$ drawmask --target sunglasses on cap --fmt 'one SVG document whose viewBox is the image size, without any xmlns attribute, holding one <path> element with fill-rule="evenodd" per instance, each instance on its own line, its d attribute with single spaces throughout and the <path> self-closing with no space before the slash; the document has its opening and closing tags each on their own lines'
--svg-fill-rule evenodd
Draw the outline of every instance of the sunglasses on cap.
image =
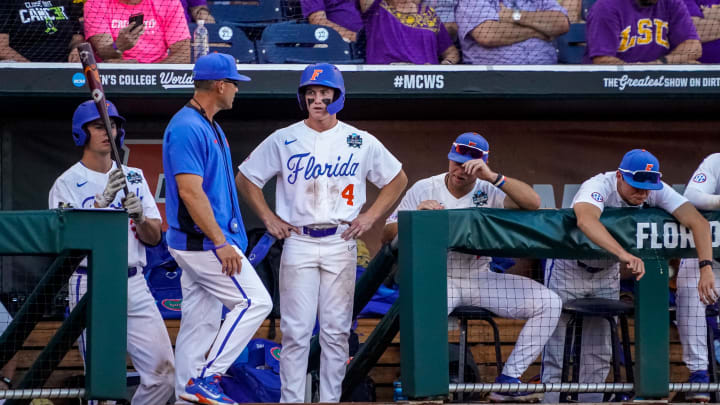
<svg viewBox="0 0 720 405">
<path fill-rule="evenodd" d="M 657 171 L 638 170 L 634 171 L 623 169 L 619 169 L 622 173 L 631 175 L 633 181 L 643 183 L 658 183 L 662 176 L 661 172 Z"/>
<path fill-rule="evenodd" d="M 473 159 L 480 159 L 487 155 L 489 155 L 489 151 L 485 151 L 477 147 L 461 144 L 454 142 L 453 145 L 455 152 L 462 155 L 469 156 Z"/>
</svg>

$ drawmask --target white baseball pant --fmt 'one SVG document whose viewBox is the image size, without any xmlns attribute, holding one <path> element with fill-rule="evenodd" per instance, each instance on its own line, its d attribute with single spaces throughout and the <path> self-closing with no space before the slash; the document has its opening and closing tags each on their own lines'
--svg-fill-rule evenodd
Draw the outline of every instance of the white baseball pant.
<svg viewBox="0 0 720 405">
<path fill-rule="evenodd" d="M 696 371 L 708 369 L 708 352 L 706 344 L 707 336 L 707 327 L 705 311 L 706 305 L 700 301 L 698 289 L 699 275 L 698 258 L 681 259 L 677 279 L 677 310 L 676 317 L 679 336 L 683 347 L 683 360 L 691 373 Z M 715 260 L 712 267 L 715 274 L 715 289 L 720 288 L 720 271 Z"/>
<path fill-rule="evenodd" d="M 303 402 L 304 398 L 310 341 L 317 314 L 320 326 L 319 338 L 321 349 L 320 374 L 320 402 L 339 402 L 348 358 L 348 342 L 351 326 L 356 272 L 357 248 L 355 240 L 345 241 L 339 236 L 346 227 L 341 226 L 335 235 L 318 238 L 294 234 L 285 241 L 281 259 L 280 277 L 279 282 L 281 315 L 282 349 L 280 361 L 281 393 L 281 402 Z"/>
<path fill-rule="evenodd" d="M 502 317 L 527 320 L 519 335 L 514 348 L 503 369 L 503 374 L 517 379 L 540 354 L 547 341 L 554 331 L 561 313 L 562 303 L 558 295 L 539 283 L 525 277 L 479 270 L 465 277 L 448 277 L 448 314 L 458 306 L 469 305 L 482 307 Z M 455 273 L 450 269 L 449 274 Z"/>
<path fill-rule="evenodd" d="M 138 273 L 128 279 L 127 349 L 134 367 L 140 375 L 140 385 L 137 389 L 132 399 L 132 404 L 147 405 L 165 404 L 173 392 L 174 362 L 171 342 L 164 322 L 142 274 L 142 268 L 138 268 Z M 74 272 L 70 279 L 69 292 L 70 310 L 74 308 L 87 290 L 87 275 Z M 86 335 L 84 331 L 79 340 L 79 347 L 81 355 L 85 359 L 86 343 Z"/>
<path fill-rule="evenodd" d="M 546 263 L 545 274 L 545 285 L 559 295 L 563 302 L 580 298 L 594 298 L 619 299 L 620 283 L 618 262 L 605 261 L 600 265 L 593 263 L 593 267 L 605 267 L 605 269 L 595 273 L 589 272 L 579 266 L 576 260 L 549 259 Z M 609 324 L 606 319 L 594 317 L 583 319 L 579 383 L 604 383 L 609 372 L 612 353 Z M 547 343 L 543 355 L 541 378 L 543 383 L 560 383 L 565 341 L 565 333 L 569 316 L 563 313 L 554 334 Z M 603 393 L 585 393 L 578 396 L 579 402 L 603 402 Z M 559 393 L 545 393 L 543 403 L 559 403 Z"/>
<path fill-rule="evenodd" d="M 183 270 L 181 281 L 183 295 L 181 324 L 176 343 L 177 372 L 175 382 L 177 403 L 184 403 L 178 396 L 183 393 L 189 379 L 224 373 L 238 357 L 272 309 L 272 301 L 265 287 L 253 268 L 240 249 L 234 246 L 235 250 L 242 256 L 242 265 L 241 272 L 230 277 L 222 273 L 222 265 L 214 251 L 188 251 L 168 249 Z M 230 309 L 220 327 L 220 321 L 223 305 Z"/>
</svg>

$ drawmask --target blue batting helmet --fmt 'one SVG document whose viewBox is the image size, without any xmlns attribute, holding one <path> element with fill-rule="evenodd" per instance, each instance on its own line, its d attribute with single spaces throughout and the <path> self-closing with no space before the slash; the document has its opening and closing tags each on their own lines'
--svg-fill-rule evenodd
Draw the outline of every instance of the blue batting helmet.
<svg viewBox="0 0 720 405">
<path fill-rule="evenodd" d="M 304 97 L 305 87 L 313 85 L 319 85 L 329 87 L 335 89 L 334 101 L 326 107 L 329 114 L 335 114 L 340 111 L 343 107 L 345 99 L 345 90 L 344 81 L 341 73 L 337 67 L 331 64 L 325 63 L 319 63 L 307 66 L 302 74 L 298 90 L 297 96 L 300 107 L 303 112 L 307 112 L 307 106 Z"/>
<path fill-rule="evenodd" d="M 89 134 L 84 127 L 88 123 L 97 119 L 101 118 L 96 106 L 93 100 L 88 100 L 79 105 L 73 114 L 72 127 L 72 133 L 76 146 L 84 146 L 87 142 L 89 138 Z M 121 148 L 124 140 L 125 132 L 123 126 L 125 119 L 119 113 L 117 109 L 112 102 L 107 101 L 108 116 L 116 121 L 117 131 L 116 143 L 118 148 Z"/>
</svg>

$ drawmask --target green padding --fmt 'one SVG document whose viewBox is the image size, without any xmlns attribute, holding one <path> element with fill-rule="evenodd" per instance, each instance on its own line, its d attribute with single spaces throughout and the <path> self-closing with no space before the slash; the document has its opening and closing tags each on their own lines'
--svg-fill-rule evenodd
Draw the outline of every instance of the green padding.
<svg viewBox="0 0 720 405">
<path fill-rule="evenodd" d="M 576 219 L 572 210 L 544 210 L 531 212 L 499 209 L 477 208 L 472 209 L 429 211 L 403 211 L 399 213 L 399 260 L 402 291 L 400 296 L 401 332 L 401 370 L 404 391 L 412 398 L 448 395 L 446 253 L 448 248 L 468 253 L 506 257 L 565 258 L 608 258 L 608 254 L 589 240 L 576 226 Z M 646 260 L 646 275 L 638 284 L 636 296 L 636 395 L 648 399 L 668 396 L 669 344 L 667 298 L 668 273 L 665 261 L 669 258 L 696 256 L 690 232 L 660 209 L 607 208 L 600 219 L 620 244 L 631 253 Z M 704 216 L 711 222 L 715 257 L 720 257 L 720 212 L 704 212 Z"/>
<path fill-rule="evenodd" d="M 571 209 L 555 210 L 526 211 L 486 208 L 469 209 L 448 210 L 449 224 L 449 246 L 458 251 L 491 256 L 553 258 L 609 258 L 608 253 L 589 240 L 576 226 L 576 217 Z M 688 245 L 692 240 L 689 230 L 675 221 L 674 217 L 659 209 L 606 208 L 601 217 L 601 221 L 620 244 L 633 254 L 645 257 L 694 257 L 697 251 Z M 702 212 L 713 226 L 714 248 L 720 241 L 716 234 L 720 235 L 720 212 Z"/>
<path fill-rule="evenodd" d="M 86 319 L 87 323 L 86 381 L 87 397 L 91 399 L 122 399 L 126 396 L 127 290 L 128 218 L 126 212 L 118 210 L 50 210 L 46 211 L 0 211 L 0 254 L 11 255 L 58 254 L 63 251 L 88 251 L 88 291 L 85 296 L 88 300 Z M 32 321 L 32 314 L 16 317 L 7 329 L 18 330 L 17 325 Z M 43 290 L 45 296 L 54 296 L 61 287 L 63 282 L 52 282 L 48 288 L 55 288 L 54 293 Z M 27 301 L 18 314 L 27 314 L 34 302 Z M 57 353 L 48 353 L 51 357 Z"/>
</svg>

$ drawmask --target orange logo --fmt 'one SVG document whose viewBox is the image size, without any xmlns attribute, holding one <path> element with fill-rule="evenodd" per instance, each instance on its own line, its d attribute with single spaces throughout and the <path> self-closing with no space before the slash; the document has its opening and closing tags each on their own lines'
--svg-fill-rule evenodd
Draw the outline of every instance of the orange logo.
<svg viewBox="0 0 720 405">
<path fill-rule="evenodd" d="M 654 166 L 654 164 L 646 164 L 645 172 L 646 171 L 651 171 Z"/>
<path fill-rule="evenodd" d="M 322 69 L 315 69 L 310 79 L 312 81 L 316 80 L 320 73 L 324 72 L 323 71 Z"/>
</svg>

